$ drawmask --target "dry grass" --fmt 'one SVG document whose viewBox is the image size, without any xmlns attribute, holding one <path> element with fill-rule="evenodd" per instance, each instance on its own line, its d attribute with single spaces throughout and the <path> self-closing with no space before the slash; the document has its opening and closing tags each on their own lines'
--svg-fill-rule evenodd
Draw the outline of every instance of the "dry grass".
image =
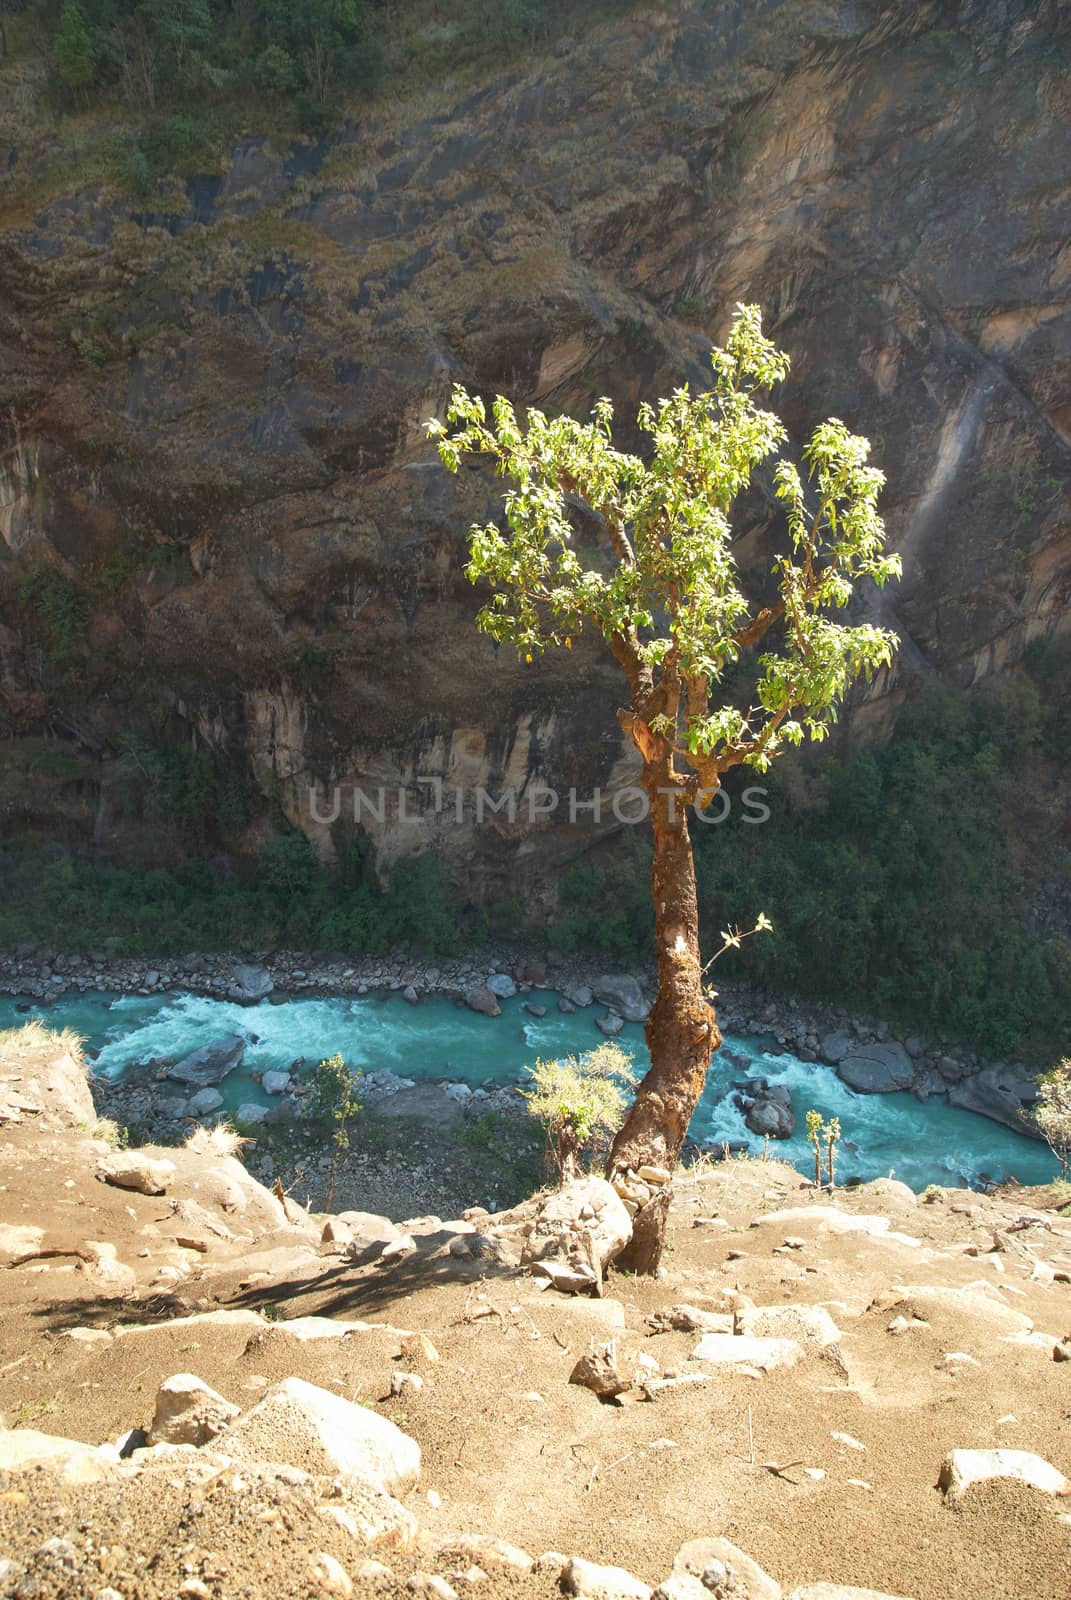
<svg viewBox="0 0 1071 1600">
<path fill-rule="evenodd" d="M 195 1153 L 221 1159 L 237 1156 L 244 1145 L 250 1142 L 233 1128 L 225 1124 L 218 1124 L 210 1128 L 204 1127 L 195 1128 L 185 1142 L 185 1148 Z"/>
<path fill-rule="evenodd" d="M 48 1027 L 38 1019 L 33 1019 L 19 1027 L 0 1031 L 0 1056 L 17 1058 L 37 1053 L 46 1049 L 59 1053 L 68 1053 L 77 1064 L 85 1066 L 83 1053 L 84 1037 L 69 1029 L 57 1031 Z"/>
</svg>

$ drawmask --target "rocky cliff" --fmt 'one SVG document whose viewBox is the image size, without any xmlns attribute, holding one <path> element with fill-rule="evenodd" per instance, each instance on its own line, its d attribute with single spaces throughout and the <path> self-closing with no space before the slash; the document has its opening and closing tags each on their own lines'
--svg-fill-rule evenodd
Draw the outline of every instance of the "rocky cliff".
<svg viewBox="0 0 1071 1600">
<path fill-rule="evenodd" d="M 432 841 L 491 887 L 533 883 L 585 843 L 590 831 L 502 818 L 482 830 L 434 813 L 418 775 L 464 786 L 614 786 L 630 770 L 614 717 L 618 688 L 612 664 L 587 640 L 571 658 L 527 667 L 499 653 L 472 628 L 476 600 L 461 572 L 467 523 L 495 513 L 495 485 L 476 472 L 448 481 L 421 433 L 454 381 L 573 412 L 608 392 L 622 414 L 685 377 L 702 382 L 706 351 L 739 299 L 757 300 L 794 366 L 780 403 L 796 437 L 826 413 L 870 435 L 890 481 L 883 508 L 906 573 L 880 612 L 903 638 L 897 678 L 855 711 L 857 729 L 881 731 L 906 677 L 937 673 L 965 683 L 1013 668 L 1031 640 L 1068 630 L 1071 557 L 1066 479 L 1071 443 L 1071 180 L 1067 158 L 1071 52 L 1066 5 L 790 0 L 645 8 L 463 93 L 445 79 L 417 102 L 378 101 L 324 142 L 281 149 L 254 135 L 231 146 L 219 171 L 166 182 L 151 199 L 126 197 L 108 159 L 115 132 L 100 115 L 55 122 L 34 60 L 0 62 L 0 405 L 7 440 L 0 500 L 0 734 L 5 742 L 4 807 L 26 822 L 111 844 L 137 835 L 114 775 L 123 733 L 195 737 L 223 754 L 308 830 L 308 785 L 409 786 L 410 821 L 364 816 L 383 862 Z M 741 525 L 740 560 L 759 567 L 773 524 L 759 495 Z M 71 761 L 61 772 L 26 759 L 44 736 L 62 739 Z"/>
</svg>

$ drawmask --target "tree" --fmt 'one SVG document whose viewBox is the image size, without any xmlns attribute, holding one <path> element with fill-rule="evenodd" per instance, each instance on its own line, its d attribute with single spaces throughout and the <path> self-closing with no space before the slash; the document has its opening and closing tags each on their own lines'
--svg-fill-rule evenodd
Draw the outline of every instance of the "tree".
<svg viewBox="0 0 1071 1600">
<path fill-rule="evenodd" d="M 571 1056 L 549 1061 L 538 1060 L 533 1068 L 526 1069 L 533 1080 L 533 1088 L 526 1093 L 529 1114 L 542 1123 L 563 1185 L 578 1175 L 580 1155 L 612 1137 L 621 1124 L 626 1108 L 625 1087 L 636 1083 L 631 1057 L 609 1040 L 581 1056 Z"/>
<path fill-rule="evenodd" d="M 884 554 L 884 529 L 875 505 L 885 477 L 867 463 L 869 444 L 834 418 L 817 426 L 803 452 L 807 480 L 781 449 L 788 437 L 777 415 L 759 406 L 757 396 L 786 377 L 790 361 L 763 335 L 759 307 L 740 306 L 724 348 L 712 351 L 713 388 L 697 394 L 684 385 L 656 407 L 641 405 L 637 425 L 650 441 L 645 458 L 614 449 L 610 400 L 597 400 L 588 423 L 529 409 L 523 427 L 508 399 L 497 397 L 488 416 L 483 400 L 456 386 L 445 419 L 428 424 L 445 468 L 455 472 L 468 454 L 485 455 L 508 481 L 504 523 L 472 528 L 467 575 L 493 590 L 477 622 L 496 642 L 512 644 L 524 659 L 553 646 L 565 646 L 587 624 L 604 637 L 627 682 L 630 698 L 617 717 L 642 756 L 642 783 L 653 831 L 652 879 L 659 987 L 645 1030 L 652 1063 L 608 1156 L 610 1178 L 647 1163 L 674 1167 L 721 1034 L 705 987 L 699 946 L 696 884 L 686 808 L 708 808 L 728 770 L 742 764 L 763 771 L 786 745 L 825 737 L 844 692 L 858 676 L 892 662 L 894 635 L 867 622 L 850 625 L 834 621 L 863 578 L 881 584 L 901 571 L 898 557 Z M 787 521 L 788 549 L 776 560 L 777 597 L 760 606 L 741 591 L 728 512 L 760 466 L 774 458 L 767 486 Z M 659 1260 L 669 1202 L 668 1184 L 637 1214 L 622 1265 L 652 1272 Z M 753 693 L 747 709 L 716 699 L 719 682 L 762 644 L 752 669 Z M 579 506 L 598 524 L 599 536 L 585 545 L 570 513 Z"/>
<path fill-rule="evenodd" d="M 332 1151 L 324 1203 L 324 1210 L 330 1209 L 333 1198 L 339 1161 L 344 1151 L 349 1148 L 348 1121 L 363 1109 L 358 1090 L 361 1073 L 350 1069 L 339 1053 L 319 1062 L 313 1075 L 309 1099 L 311 1116 L 332 1129 L 331 1140 Z"/>
<path fill-rule="evenodd" d="M 82 13 L 76 5 L 68 3 L 62 13 L 58 29 L 53 40 L 53 51 L 59 76 L 65 86 L 74 89 L 84 89 L 95 77 L 97 61 L 96 53 Z"/>
</svg>

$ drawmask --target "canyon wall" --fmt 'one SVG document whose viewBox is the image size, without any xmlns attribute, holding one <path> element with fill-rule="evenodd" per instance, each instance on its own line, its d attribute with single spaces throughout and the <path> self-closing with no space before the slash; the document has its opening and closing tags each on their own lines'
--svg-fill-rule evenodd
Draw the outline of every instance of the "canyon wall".
<svg viewBox="0 0 1071 1600">
<path fill-rule="evenodd" d="M 462 91 L 447 76 L 414 105 L 381 98 L 324 142 L 281 149 L 254 135 L 229 148 L 220 172 L 174 180 L 149 202 L 124 197 L 103 156 L 114 130 L 102 116 L 55 122 L 34 60 L 0 63 L 0 415 L 7 447 L 0 463 L 0 805 L 15 824 L 148 856 L 169 846 L 123 803 L 123 738 L 199 739 L 251 774 L 258 791 L 329 846 L 326 826 L 309 819 L 308 792 L 392 790 L 382 823 L 364 813 L 382 864 L 433 842 L 473 883 L 535 894 L 594 832 L 529 818 L 525 795 L 538 786 L 614 789 L 633 771 L 613 714 L 621 693 L 614 663 L 588 638 L 568 657 L 521 664 L 474 631 L 477 600 L 462 572 L 468 523 L 495 515 L 499 489 L 482 473 L 443 474 L 421 430 L 456 382 L 573 412 L 608 392 L 623 418 L 685 377 L 696 384 L 737 300 L 759 301 L 794 370 L 777 402 L 796 438 L 829 413 L 867 434 L 889 479 L 883 512 L 905 565 L 903 583 L 860 604 L 902 635 L 899 667 L 851 711 L 857 736 L 880 737 L 908 679 L 935 674 L 963 684 L 1014 669 L 1031 640 L 1066 634 L 1071 613 L 1071 163 L 1071 30 L 1063 3 L 713 2 L 643 11 Z M 519 789 L 519 816 L 476 829 L 414 780 L 438 776 L 449 786 Z M 743 511 L 740 562 L 762 573 L 777 520 L 760 493 Z M 45 567 L 55 576 L 28 606 L 26 575 Z M 69 767 L 40 761 L 61 740 Z M 412 820 L 396 817 L 401 784 Z"/>
</svg>

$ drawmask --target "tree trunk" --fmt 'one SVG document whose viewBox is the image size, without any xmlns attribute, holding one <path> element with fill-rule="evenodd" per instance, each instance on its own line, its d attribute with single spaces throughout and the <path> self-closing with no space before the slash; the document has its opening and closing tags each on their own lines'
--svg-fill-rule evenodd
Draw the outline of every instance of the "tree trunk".
<svg viewBox="0 0 1071 1600">
<path fill-rule="evenodd" d="M 703 1088 L 711 1057 L 721 1042 L 714 1007 L 705 999 L 699 945 L 696 885 L 686 806 L 679 792 L 680 783 L 668 760 L 645 764 L 643 784 L 649 798 L 654 839 L 652 882 L 657 948 L 659 989 L 645 1028 L 652 1065 L 611 1148 L 607 1164 L 608 1179 L 648 1163 L 673 1170 Z M 634 1215 L 632 1239 L 617 1264 L 635 1272 L 654 1273 L 661 1257 L 671 1189 L 666 1184 Z"/>
</svg>

